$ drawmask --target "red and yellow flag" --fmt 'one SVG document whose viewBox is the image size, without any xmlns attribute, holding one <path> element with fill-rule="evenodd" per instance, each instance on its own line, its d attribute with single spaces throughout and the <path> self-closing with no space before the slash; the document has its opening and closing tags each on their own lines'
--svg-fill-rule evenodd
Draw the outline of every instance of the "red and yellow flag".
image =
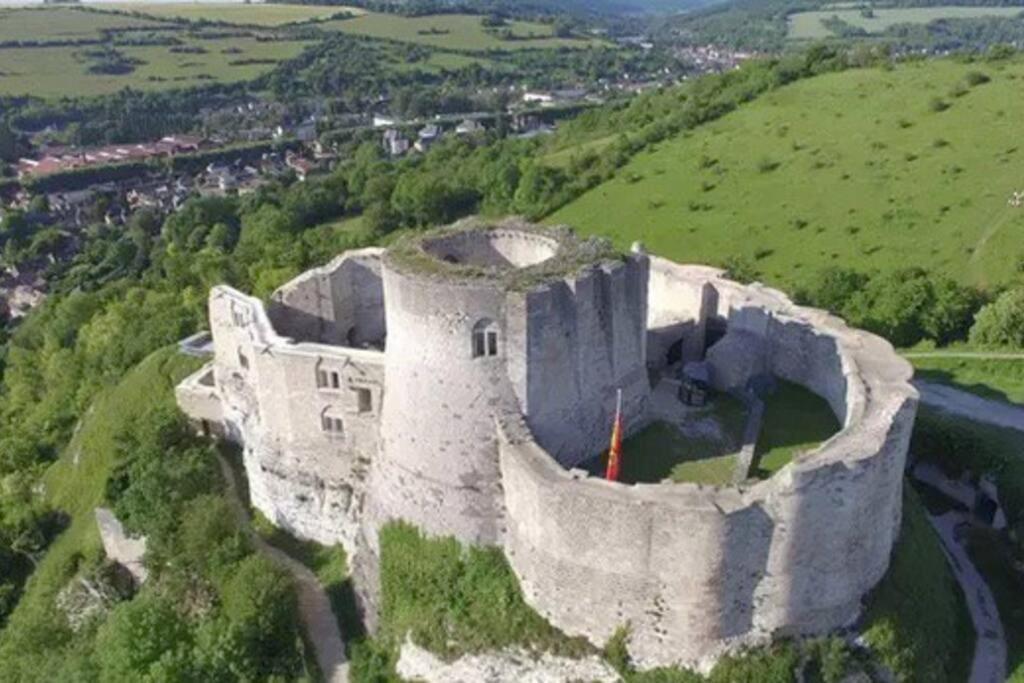
<svg viewBox="0 0 1024 683">
<path fill-rule="evenodd" d="M 622 399 L 621 388 L 617 394 L 617 401 L 616 410 L 607 463 L 606 475 L 606 479 L 612 481 L 618 481 L 620 474 L 623 424 L 621 407 Z"/>
</svg>

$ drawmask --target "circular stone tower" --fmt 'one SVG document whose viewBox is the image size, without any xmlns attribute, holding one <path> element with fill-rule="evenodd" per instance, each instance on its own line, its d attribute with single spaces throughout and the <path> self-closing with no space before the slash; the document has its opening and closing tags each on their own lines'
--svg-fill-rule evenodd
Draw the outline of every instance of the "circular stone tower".
<svg viewBox="0 0 1024 683">
<path fill-rule="evenodd" d="M 569 230 L 540 228 L 514 219 L 491 225 L 472 220 L 402 242 L 387 252 L 382 267 L 388 332 L 380 450 L 373 463 L 367 520 L 371 533 L 390 518 L 408 520 L 433 535 L 451 535 L 470 543 L 500 543 L 505 522 L 495 423 L 495 414 L 515 402 L 539 441 L 567 467 L 594 455 L 607 441 L 616 388 L 623 388 L 627 417 L 642 412 L 649 392 L 645 368 L 646 289 L 648 260 L 644 255 L 618 255 L 603 241 L 577 239 Z"/>
</svg>

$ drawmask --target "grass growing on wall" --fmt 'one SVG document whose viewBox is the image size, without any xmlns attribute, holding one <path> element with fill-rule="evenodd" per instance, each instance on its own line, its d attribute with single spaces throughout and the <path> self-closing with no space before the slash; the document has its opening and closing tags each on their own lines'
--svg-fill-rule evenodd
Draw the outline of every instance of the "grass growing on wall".
<svg viewBox="0 0 1024 683">
<path fill-rule="evenodd" d="M 974 645 L 974 634 L 962 593 L 949 568 L 938 539 L 927 519 L 925 509 L 915 491 L 905 485 L 901 534 L 894 550 L 888 573 L 869 597 L 865 618 L 865 638 L 884 665 L 894 672 L 900 681 L 928 681 L 956 683 L 966 680 Z"/>
<path fill-rule="evenodd" d="M 517 581 L 500 548 L 465 547 L 453 538 L 429 539 L 413 526 L 403 523 L 390 523 L 380 531 L 380 568 L 381 592 L 380 636 L 399 645 L 407 634 L 419 645 L 443 657 L 455 658 L 462 654 L 520 645 L 539 651 L 547 651 L 568 656 L 576 656 L 592 652 L 593 648 L 582 639 L 568 637 L 553 627 L 525 603 Z"/>
</svg>

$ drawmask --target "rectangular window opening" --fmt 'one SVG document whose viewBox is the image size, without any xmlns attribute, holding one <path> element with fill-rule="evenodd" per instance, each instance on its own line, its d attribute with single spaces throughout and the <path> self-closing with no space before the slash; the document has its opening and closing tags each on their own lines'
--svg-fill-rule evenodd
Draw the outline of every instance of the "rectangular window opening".
<svg viewBox="0 0 1024 683">
<path fill-rule="evenodd" d="M 371 389 L 363 388 L 356 389 L 358 409 L 358 413 L 368 413 L 372 411 L 372 394 Z"/>
<path fill-rule="evenodd" d="M 492 356 L 496 356 L 498 353 L 498 345 L 497 332 L 493 331 L 489 331 L 487 334 L 487 355 Z"/>
<path fill-rule="evenodd" d="M 338 372 L 331 372 L 331 387 L 336 389 L 340 387 L 340 376 Z"/>
</svg>

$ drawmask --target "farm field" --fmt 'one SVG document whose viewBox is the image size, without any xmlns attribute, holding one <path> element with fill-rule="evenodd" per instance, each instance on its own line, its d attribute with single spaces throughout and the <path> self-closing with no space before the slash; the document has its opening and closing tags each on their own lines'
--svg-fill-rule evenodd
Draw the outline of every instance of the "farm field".
<svg viewBox="0 0 1024 683">
<path fill-rule="evenodd" d="M 395 61 L 388 66 L 395 72 L 405 72 L 419 70 L 435 73 L 450 70 L 455 70 L 476 64 L 490 68 L 496 67 L 498 63 L 479 57 L 455 53 L 441 52 L 433 52 L 425 59 L 421 61 L 409 61 L 394 57 Z"/>
<path fill-rule="evenodd" d="M 57 7 L 53 8 L 0 8 L 0 42 L 21 41 L 30 40 L 42 43 L 75 40 L 97 40 L 103 37 L 102 31 L 114 29 L 138 29 L 166 27 L 168 25 L 159 22 L 111 13 L 87 11 L 70 7 Z"/>
<path fill-rule="evenodd" d="M 212 40 L 184 40 L 185 45 L 202 48 L 206 52 L 198 54 L 170 52 L 170 46 L 144 46 L 119 48 L 125 55 L 144 61 L 129 74 L 115 75 L 88 73 L 89 60 L 82 58 L 82 47 L 0 48 L 0 95 L 33 95 L 41 97 L 80 96 L 112 93 L 127 87 L 149 90 L 194 86 L 214 81 L 227 83 L 253 79 L 269 70 L 278 62 L 297 56 L 310 43 L 306 41 L 261 42 L 251 37 L 232 37 Z"/>
<path fill-rule="evenodd" d="M 506 26 L 497 30 L 510 30 L 515 40 L 504 40 L 486 31 L 482 23 L 484 17 L 473 15 L 432 15 L 416 17 L 407 17 L 374 13 L 367 13 L 362 16 L 349 19 L 328 21 L 318 24 L 318 28 L 381 39 L 388 39 L 453 50 L 481 51 L 490 50 L 512 50 L 567 47 L 581 48 L 596 44 L 590 39 L 554 38 L 552 25 L 518 21 L 509 21 Z"/>
<path fill-rule="evenodd" d="M 902 23 L 925 24 L 938 19 L 958 19 L 995 16 L 1000 17 L 1010 17 L 1018 15 L 1024 11 L 1024 7 L 998 7 L 942 5 L 930 7 L 872 9 L 873 17 L 864 17 L 859 9 L 854 8 L 799 12 L 788 16 L 788 38 L 795 40 L 812 40 L 826 38 L 832 36 L 832 32 L 821 23 L 825 20 L 836 17 L 856 27 L 862 28 L 869 33 L 881 33 L 891 26 Z"/>
<path fill-rule="evenodd" d="M 137 12 L 160 19 L 183 19 L 191 21 L 211 21 L 271 27 L 300 22 L 322 19 L 345 12 L 355 15 L 364 15 L 365 11 L 358 8 L 335 5 L 328 6 L 281 4 L 205 3 L 119 3 L 103 7 L 130 12 Z"/>
<path fill-rule="evenodd" d="M 1010 195 L 1024 186 L 1024 147 L 1018 141 L 1016 113 L 1024 108 L 1024 62 L 966 64 L 944 60 L 901 65 L 892 71 L 866 69 L 819 76 L 772 91 L 723 118 L 669 140 L 633 158 L 616 176 L 549 216 L 548 221 L 574 225 L 582 232 L 608 235 L 623 249 L 639 238 L 653 252 L 680 261 L 724 264 L 731 256 L 749 260 L 764 281 L 793 290 L 827 265 L 850 267 L 865 271 L 891 271 L 910 266 L 925 267 L 965 283 L 989 288 L 1012 280 L 1024 256 L 1024 209 L 1009 205 Z M 970 72 L 982 73 L 992 81 L 968 86 Z"/>
</svg>

